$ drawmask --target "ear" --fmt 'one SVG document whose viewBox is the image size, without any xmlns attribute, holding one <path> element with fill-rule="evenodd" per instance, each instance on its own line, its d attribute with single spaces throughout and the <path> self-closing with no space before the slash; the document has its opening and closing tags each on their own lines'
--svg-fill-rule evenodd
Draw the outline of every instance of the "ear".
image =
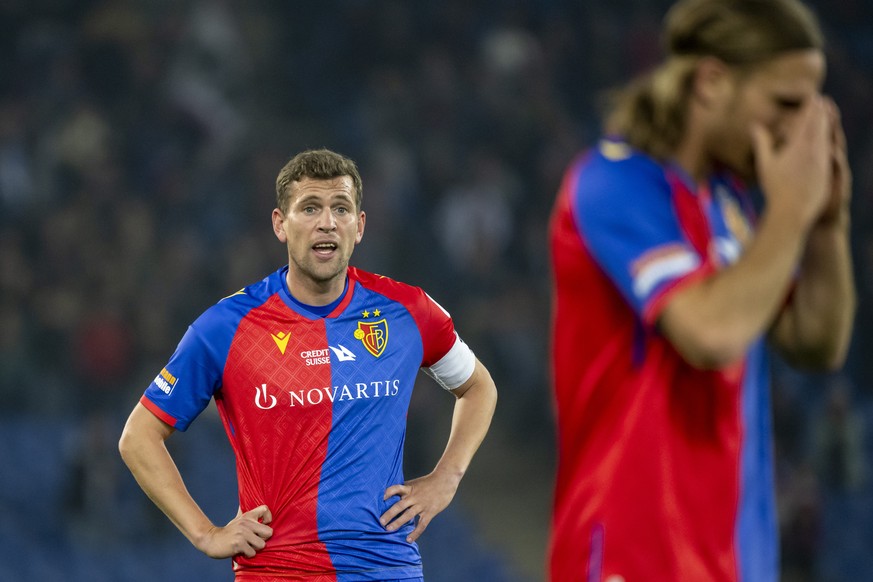
<svg viewBox="0 0 873 582">
<path fill-rule="evenodd" d="M 719 59 L 710 56 L 701 58 L 697 65 L 693 79 L 693 88 L 692 93 L 696 101 L 707 108 L 717 105 L 730 93 L 733 79 L 730 67 Z"/>
<path fill-rule="evenodd" d="M 278 240 L 283 243 L 287 243 L 287 237 L 283 227 L 284 219 L 284 215 L 280 209 L 276 208 L 272 211 L 271 219 L 272 221 L 273 231 Z"/>
<path fill-rule="evenodd" d="M 357 231 L 356 235 L 355 244 L 357 244 L 361 242 L 364 232 L 366 217 L 365 212 L 361 211 L 358 218 L 357 225 Z"/>
</svg>

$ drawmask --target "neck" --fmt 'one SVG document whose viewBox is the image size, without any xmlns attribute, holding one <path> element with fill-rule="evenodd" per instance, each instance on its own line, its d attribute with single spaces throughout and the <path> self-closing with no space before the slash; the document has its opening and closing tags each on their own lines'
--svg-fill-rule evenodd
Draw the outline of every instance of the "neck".
<svg viewBox="0 0 873 582">
<path fill-rule="evenodd" d="M 314 280 L 307 277 L 295 276 L 293 271 L 290 267 L 286 279 L 289 292 L 296 300 L 307 305 L 316 306 L 328 305 L 340 297 L 345 287 L 347 270 L 343 271 L 330 279 L 323 281 Z"/>
<path fill-rule="evenodd" d="M 674 152 L 673 159 L 688 175 L 696 184 L 704 183 L 713 170 L 713 165 L 709 157 L 705 154 L 706 150 L 703 143 L 703 140 L 696 136 L 689 135 L 678 145 Z"/>
</svg>

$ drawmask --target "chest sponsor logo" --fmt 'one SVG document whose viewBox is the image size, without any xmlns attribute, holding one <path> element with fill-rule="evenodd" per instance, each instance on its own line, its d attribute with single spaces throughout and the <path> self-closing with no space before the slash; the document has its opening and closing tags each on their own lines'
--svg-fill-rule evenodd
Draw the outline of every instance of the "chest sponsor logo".
<svg viewBox="0 0 873 582">
<path fill-rule="evenodd" d="M 347 361 L 356 361 L 356 354 L 339 343 L 338 347 L 330 346 L 327 348 L 321 349 L 307 350 L 300 352 L 300 358 L 306 366 L 327 365 L 331 363 L 332 360 L 331 351 L 339 362 Z"/>
<path fill-rule="evenodd" d="M 277 397 L 268 393 L 267 385 L 263 383 L 260 387 L 256 387 L 255 404 L 259 409 L 267 410 L 275 407 L 278 401 Z"/>
<path fill-rule="evenodd" d="M 290 337 L 290 333 L 280 332 L 276 334 L 271 334 L 271 336 L 282 355 L 284 355 L 287 347 L 288 341 Z"/>
<path fill-rule="evenodd" d="M 358 326 L 354 333 L 354 337 L 362 342 L 364 346 L 373 356 L 378 357 L 384 353 L 388 340 L 388 321 L 384 318 L 380 320 L 371 322 L 359 321 Z"/>
<path fill-rule="evenodd" d="M 323 349 L 308 350 L 300 352 L 300 357 L 307 366 L 321 365 L 330 364 L 330 352 L 327 348 Z"/>
<path fill-rule="evenodd" d="M 317 387 L 305 389 L 301 388 L 284 391 L 269 388 L 267 384 L 263 383 L 259 386 L 255 386 L 254 402 L 256 407 L 263 410 L 269 410 L 280 404 L 292 407 L 302 407 L 343 402 L 395 397 L 399 393 L 400 385 L 399 379 L 384 380 L 346 384 L 339 386 Z"/>
</svg>

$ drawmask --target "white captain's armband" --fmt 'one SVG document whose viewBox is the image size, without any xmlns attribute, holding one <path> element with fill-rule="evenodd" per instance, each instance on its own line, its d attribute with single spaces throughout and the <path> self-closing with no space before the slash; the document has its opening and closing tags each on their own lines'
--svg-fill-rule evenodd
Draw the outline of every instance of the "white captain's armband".
<svg viewBox="0 0 873 582">
<path fill-rule="evenodd" d="M 472 376 L 475 366 L 476 359 L 474 353 L 460 338 L 456 332 L 456 339 L 454 344 L 445 356 L 428 368 L 423 369 L 430 376 L 442 387 L 447 390 L 453 390 L 459 387 Z"/>
</svg>

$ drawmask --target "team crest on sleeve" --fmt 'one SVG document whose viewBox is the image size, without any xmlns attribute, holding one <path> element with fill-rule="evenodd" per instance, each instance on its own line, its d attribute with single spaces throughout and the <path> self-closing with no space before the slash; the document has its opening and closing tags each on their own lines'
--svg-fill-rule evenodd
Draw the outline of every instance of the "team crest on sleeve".
<svg viewBox="0 0 873 582">
<path fill-rule="evenodd" d="M 364 346 L 373 356 L 377 357 L 381 356 L 387 346 L 388 336 L 388 327 L 387 320 L 384 318 L 380 320 L 371 322 L 361 321 L 358 322 L 358 327 L 354 333 L 354 337 L 362 342 Z"/>
</svg>

